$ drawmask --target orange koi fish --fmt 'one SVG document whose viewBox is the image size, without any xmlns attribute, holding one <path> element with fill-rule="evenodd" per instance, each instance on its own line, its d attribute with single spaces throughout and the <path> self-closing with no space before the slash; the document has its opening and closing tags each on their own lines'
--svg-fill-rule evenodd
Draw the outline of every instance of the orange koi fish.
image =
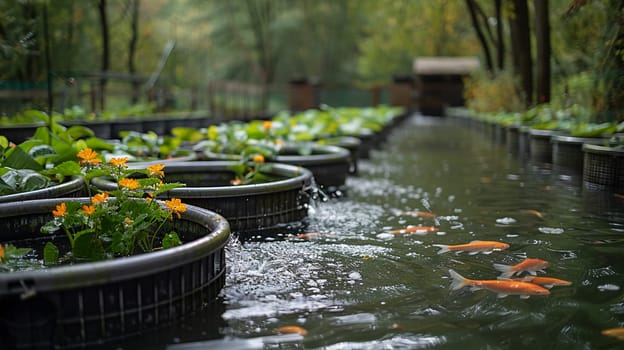
<svg viewBox="0 0 624 350">
<path fill-rule="evenodd" d="M 417 210 L 413 211 L 401 211 L 400 214 L 403 215 L 407 215 L 415 217 L 431 218 L 435 218 L 438 216 L 437 215 L 431 212 L 428 212 Z"/>
<path fill-rule="evenodd" d="M 601 331 L 601 334 L 613 337 L 619 340 L 624 341 L 624 327 L 619 327 L 621 328 L 616 328 L 606 329 Z"/>
<path fill-rule="evenodd" d="M 283 334 L 298 334 L 304 336 L 308 334 L 307 330 L 299 326 L 293 325 L 289 325 L 287 326 L 283 326 L 276 329 L 276 333 Z"/>
<path fill-rule="evenodd" d="M 299 239 L 317 239 L 321 237 L 321 233 L 319 232 L 309 232 L 307 233 L 301 233 L 296 235 L 295 237 Z"/>
<path fill-rule="evenodd" d="M 319 239 L 325 236 L 329 235 L 333 235 L 336 233 L 334 232 L 306 232 L 295 235 L 295 238 L 302 239 L 310 240 Z"/>
<path fill-rule="evenodd" d="M 517 280 L 537 284 L 544 287 L 549 289 L 555 286 L 568 286 L 572 285 L 572 282 L 556 278 L 548 277 L 530 276 L 526 276 L 521 278 L 516 278 L 513 280 Z"/>
<path fill-rule="evenodd" d="M 515 275 L 519 275 L 523 272 L 527 272 L 532 275 L 536 275 L 536 272 L 543 271 L 550 264 L 545 260 L 530 258 L 528 258 L 515 265 L 494 264 L 494 268 L 500 272 L 501 272 L 501 277 L 505 278 L 509 278 Z"/>
<path fill-rule="evenodd" d="M 439 230 L 435 227 L 431 226 L 408 226 L 402 229 L 392 230 L 388 233 L 395 234 L 410 233 L 421 234 L 425 234 L 431 232 L 436 232 Z"/>
<path fill-rule="evenodd" d="M 441 248 L 436 254 L 442 254 L 451 251 L 458 253 L 467 251 L 470 255 L 474 255 L 479 253 L 488 254 L 492 253 L 494 251 L 498 251 L 510 248 L 510 245 L 506 243 L 495 241 L 482 241 L 476 240 L 466 244 L 451 245 L 433 244 L 433 246 Z"/>
<path fill-rule="evenodd" d="M 530 209 L 531 210 L 525 210 L 524 212 L 527 214 L 533 215 L 540 219 L 543 219 L 543 215 L 539 211 Z"/>
<path fill-rule="evenodd" d="M 473 290 L 486 289 L 496 293 L 500 299 L 509 295 L 518 295 L 523 299 L 529 298 L 532 295 L 549 295 L 550 291 L 536 284 L 521 281 L 507 280 L 476 280 L 468 279 L 451 269 L 448 271 L 453 279 L 451 286 L 451 290 L 457 290 L 465 287 L 469 287 Z"/>
</svg>

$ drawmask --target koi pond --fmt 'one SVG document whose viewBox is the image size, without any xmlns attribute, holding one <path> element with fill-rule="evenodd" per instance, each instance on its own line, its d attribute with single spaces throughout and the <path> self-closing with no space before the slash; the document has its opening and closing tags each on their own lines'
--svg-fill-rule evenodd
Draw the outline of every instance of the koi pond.
<svg viewBox="0 0 624 350">
<path fill-rule="evenodd" d="M 359 162 L 359 174 L 348 178 L 345 196 L 315 202 L 300 236 L 286 234 L 231 243 L 227 251 L 227 279 L 221 302 L 207 311 L 172 328 L 140 339 L 141 347 L 171 349 L 499 349 L 533 347 L 541 349 L 603 349 L 624 347 L 624 342 L 600 333 L 606 329 L 624 326 L 624 201 L 617 193 L 584 191 L 578 176 L 555 173 L 548 164 L 536 164 L 509 154 L 505 145 L 498 145 L 481 133 L 447 119 L 413 116 L 392 131 L 386 142 L 367 159 Z M 496 280 L 502 273 L 494 265 L 515 265 L 527 258 L 546 260 L 549 266 L 535 268 L 537 275 L 569 281 L 572 285 L 554 285 L 547 293 L 511 292 L 504 288 L 475 290 L 469 286 L 451 291 L 451 270 L 472 280 Z M 446 245 L 463 244 L 477 240 L 507 243 L 485 253 L 448 251 L 438 254 Z M 121 347 L 129 349 L 139 348 L 135 339 Z M 420 229 L 400 230 L 419 225 Z M 512 278 L 526 276 L 520 272 Z"/>
</svg>

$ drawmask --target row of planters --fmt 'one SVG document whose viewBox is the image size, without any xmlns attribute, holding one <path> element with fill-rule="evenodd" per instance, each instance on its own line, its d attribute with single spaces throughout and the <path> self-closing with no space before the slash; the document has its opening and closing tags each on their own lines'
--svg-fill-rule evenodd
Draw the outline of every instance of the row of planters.
<svg viewBox="0 0 624 350">
<path fill-rule="evenodd" d="M 496 143 L 505 144 L 509 152 L 522 158 L 527 158 L 535 162 L 552 164 L 554 170 L 562 174 L 581 177 L 585 188 L 596 190 L 608 189 L 620 193 L 624 193 L 624 123 L 609 122 L 601 123 L 581 122 L 588 119 L 587 111 L 577 106 L 562 110 L 555 110 L 546 105 L 540 105 L 522 113 L 505 113 L 475 114 L 461 109 L 449 110 L 448 114 L 461 123 L 483 131 L 491 137 Z"/>
<path fill-rule="evenodd" d="M 355 173 L 363 142 L 381 142 L 383 135 L 405 115 L 402 110 L 380 107 L 370 109 L 326 109 L 291 115 L 281 114 L 269 120 L 214 125 L 203 128 L 174 128 L 171 135 L 123 130 L 121 139 L 104 139 L 83 125 L 65 126 L 53 120 L 17 145 L 4 135 L 0 139 L 0 343 L 9 348 L 70 348 L 94 346 L 167 325 L 215 301 L 225 281 L 225 246 L 233 231 L 242 237 L 270 231 L 296 228 L 307 215 L 309 203 L 321 192 L 334 193 L 342 190 L 346 175 Z"/>
</svg>

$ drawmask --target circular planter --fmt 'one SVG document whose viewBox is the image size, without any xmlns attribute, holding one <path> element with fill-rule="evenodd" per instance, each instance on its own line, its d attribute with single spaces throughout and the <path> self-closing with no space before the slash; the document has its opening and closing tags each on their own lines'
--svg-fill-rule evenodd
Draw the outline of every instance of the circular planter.
<svg viewBox="0 0 624 350">
<path fill-rule="evenodd" d="M 370 157 L 371 150 L 378 146 L 377 137 L 373 132 L 366 132 L 368 133 L 363 133 L 359 135 L 353 135 L 351 136 L 356 137 L 361 140 L 361 145 L 360 145 L 358 154 L 358 158 L 365 159 L 371 158 Z"/>
<path fill-rule="evenodd" d="M 7 348 L 35 348 L 39 349 L 89 347 L 132 335 L 175 322 L 184 315 L 199 310 L 207 303 L 215 300 L 225 281 L 225 258 L 224 247 L 230 236 L 228 224 L 224 218 L 210 211 L 188 205 L 181 218 L 170 223 L 185 243 L 181 246 L 133 256 L 101 261 L 51 267 L 46 269 L 0 273 L 0 337 Z M 45 199 L 13 203 L 0 204 L 0 241 L 17 245 L 28 238 L 30 246 L 41 245 L 51 238 L 39 232 L 40 226 L 52 218 L 51 212 L 61 199 Z M 89 198 L 80 198 L 74 199 L 88 204 Z"/>
<path fill-rule="evenodd" d="M 143 127 L 143 121 L 139 118 L 131 118 L 127 119 L 118 119 L 110 121 L 111 133 L 111 137 L 116 138 L 121 138 L 120 133 L 123 131 L 129 131 L 144 132 Z"/>
<path fill-rule="evenodd" d="M 142 132 L 147 132 L 152 131 L 159 135 L 166 135 L 168 131 L 167 128 L 167 124 L 166 117 L 160 116 L 154 116 L 152 117 L 141 117 L 141 124 Z"/>
<path fill-rule="evenodd" d="M 552 149 L 552 162 L 554 168 L 560 171 L 567 171 L 574 174 L 581 174 L 583 171 L 583 164 L 584 160 L 583 147 L 583 143 L 594 144 L 602 144 L 606 140 L 599 138 L 590 138 L 576 137 L 561 135 L 554 135 L 551 137 Z"/>
<path fill-rule="evenodd" d="M 278 155 L 275 159 L 276 162 L 304 167 L 310 170 L 314 176 L 315 182 L 327 191 L 333 192 L 345 186 L 350 167 L 350 152 L 342 147 L 327 145 L 313 145 L 311 148 L 311 154 L 307 155 L 300 155 L 296 146 L 286 146 L 281 149 Z"/>
<path fill-rule="evenodd" d="M 524 159 L 528 157 L 530 154 L 530 140 L 529 135 L 530 127 L 526 126 L 522 126 L 519 128 L 518 145 L 519 149 L 518 153 L 519 157 Z"/>
<path fill-rule="evenodd" d="M 34 123 L 30 124 L 23 124 L 0 126 L 0 135 L 4 136 L 10 141 L 16 144 L 19 144 L 33 136 L 38 127 L 46 126 L 44 123 Z"/>
<path fill-rule="evenodd" d="M 547 163 L 552 163 L 552 145 L 550 140 L 553 135 L 560 135 L 561 131 L 533 129 L 529 129 L 529 139 L 530 159 L 536 162 Z"/>
<path fill-rule="evenodd" d="M 265 174 L 276 178 L 275 181 L 263 183 L 232 186 L 229 181 L 235 177 L 231 167 L 241 163 L 232 161 L 198 161 L 192 162 L 168 163 L 165 168 L 165 182 L 182 182 L 187 187 L 177 188 L 167 192 L 162 198 L 176 197 L 181 199 L 185 203 L 205 208 L 216 212 L 227 219 L 233 232 L 246 233 L 254 233 L 281 227 L 299 222 L 307 216 L 309 199 L 311 195 L 306 192 L 312 187 L 312 173 L 304 168 L 285 164 L 267 163 Z M 117 185 L 112 181 L 102 178 L 95 178 L 92 183 L 97 187 L 107 191 L 116 189 Z"/>
<path fill-rule="evenodd" d="M 19 202 L 36 199 L 56 198 L 65 197 L 79 197 L 86 194 L 86 186 L 82 177 L 74 177 L 69 180 L 62 183 L 45 188 L 31 191 L 0 196 L 0 203 Z"/>
<path fill-rule="evenodd" d="M 280 163 L 303 167 L 311 171 L 314 176 L 314 181 L 325 190 L 329 192 L 334 192 L 344 186 L 349 173 L 351 156 L 349 151 L 341 147 L 329 145 L 323 145 L 313 144 L 305 146 L 299 146 L 292 144 L 281 147 L 278 154 L 270 160 Z M 236 154 L 223 154 L 206 151 L 200 157 L 210 160 L 240 160 L 240 156 Z M 310 147 L 310 154 L 300 154 L 299 147 Z"/>
<path fill-rule="evenodd" d="M 494 129 L 493 133 L 494 141 L 496 144 L 505 145 L 506 143 L 506 139 L 507 133 L 506 129 L 508 127 L 499 123 L 494 123 Z"/>
<path fill-rule="evenodd" d="M 510 154 L 517 155 L 520 150 L 519 144 L 520 140 L 520 127 L 517 125 L 509 125 L 506 129 L 506 133 L 505 142 L 507 150 Z"/>
<path fill-rule="evenodd" d="M 73 120 L 69 121 L 64 121 L 60 123 L 68 128 L 75 125 L 83 126 L 92 130 L 97 137 L 102 139 L 106 139 L 111 138 L 111 120 Z"/>
<path fill-rule="evenodd" d="M 319 140 L 318 143 L 320 144 L 337 146 L 348 150 L 350 154 L 349 163 L 349 174 L 357 174 L 357 164 L 359 156 L 359 150 L 362 142 L 359 138 L 350 136 L 343 136 L 341 137 L 331 138 Z"/>
<path fill-rule="evenodd" d="M 583 144 L 582 149 L 584 153 L 583 180 L 586 188 L 591 189 L 611 189 L 618 193 L 624 193 L 624 149 L 590 144 Z"/>
</svg>

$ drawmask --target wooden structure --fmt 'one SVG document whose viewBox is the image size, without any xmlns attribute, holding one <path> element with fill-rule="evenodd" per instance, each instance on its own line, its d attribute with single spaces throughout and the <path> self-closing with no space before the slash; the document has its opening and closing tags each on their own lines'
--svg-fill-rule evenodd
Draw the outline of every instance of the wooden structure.
<svg viewBox="0 0 624 350">
<path fill-rule="evenodd" d="M 416 77 L 417 95 L 417 102 L 419 110 L 424 114 L 442 116 L 446 106 L 463 106 L 465 101 L 463 96 L 464 86 L 463 80 L 473 71 L 479 68 L 479 61 L 477 57 L 419 57 L 414 60 L 413 69 Z"/>
</svg>

